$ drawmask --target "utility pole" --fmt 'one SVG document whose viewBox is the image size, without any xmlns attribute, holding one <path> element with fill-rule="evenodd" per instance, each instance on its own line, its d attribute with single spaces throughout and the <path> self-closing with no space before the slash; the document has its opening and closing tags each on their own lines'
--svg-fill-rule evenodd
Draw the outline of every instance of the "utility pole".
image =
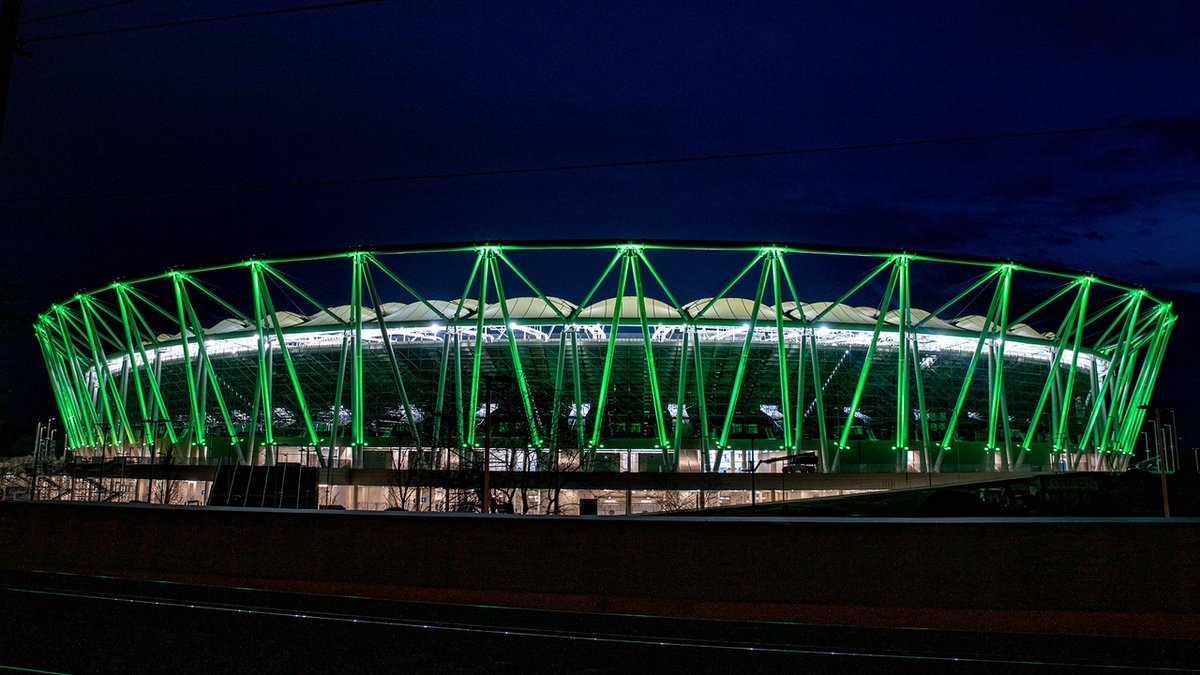
<svg viewBox="0 0 1200 675">
<path fill-rule="evenodd" d="M 1166 444 L 1166 439 L 1163 430 L 1161 420 L 1162 407 L 1155 407 L 1155 416 L 1156 444 L 1159 448 L 1158 459 L 1158 465 L 1159 469 L 1163 502 L 1163 509 L 1164 519 L 1170 519 L 1170 509 L 1168 493 L 1167 468 L 1164 461 L 1164 455 L 1167 451 Z"/>
<path fill-rule="evenodd" d="M 1168 470 L 1164 456 L 1167 450 L 1166 445 L 1166 440 L 1161 419 L 1162 407 L 1148 404 L 1138 406 L 1139 410 L 1154 411 L 1155 446 L 1157 451 L 1157 460 L 1160 477 L 1163 502 L 1163 513 L 1164 519 L 1170 519 L 1170 511 L 1167 475 Z M 1173 412 L 1173 407 L 1166 410 Z"/>
<path fill-rule="evenodd" d="M 484 461 L 482 479 L 482 513 L 486 514 L 490 513 L 491 506 L 490 465 L 492 438 L 491 421 L 492 403 L 491 386 L 493 382 L 516 383 L 515 379 L 510 376 L 502 374 L 485 375 L 485 407 L 484 418 L 485 432 Z"/>
<path fill-rule="evenodd" d="M 10 85 L 12 67 L 15 56 L 19 53 L 29 55 L 19 48 L 16 37 L 22 0 L 0 0 L 0 142 L 3 141 L 4 124 Z"/>
<path fill-rule="evenodd" d="M 37 499 L 38 462 L 42 444 L 43 428 L 41 421 L 39 419 L 37 426 L 36 438 L 33 450 L 33 454 L 32 475 L 30 485 L 29 498 L 31 501 Z"/>
</svg>

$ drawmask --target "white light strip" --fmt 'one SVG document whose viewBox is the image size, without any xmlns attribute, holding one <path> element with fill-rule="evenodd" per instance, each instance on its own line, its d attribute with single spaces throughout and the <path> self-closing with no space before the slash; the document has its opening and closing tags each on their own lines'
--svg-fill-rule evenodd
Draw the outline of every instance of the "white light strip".
<svg viewBox="0 0 1200 675">
<path fill-rule="evenodd" d="M 853 330 L 819 327 L 815 329 L 784 328 L 784 343 L 798 343 L 810 329 L 820 345 L 839 348 L 868 347 L 872 339 L 873 329 Z M 966 335 L 962 337 L 916 333 L 920 352 L 972 354 L 978 342 L 978 336 Z M 226 339 L 210 335 L 205 341 L 205 351 L 211 357 L 257 355 L 258 337 L 253 335 Z M 340 350 L 347 330 L 335 330 L 286 334 L 288 348 Z M 990 347 L 995 342 L 1004 342 L 1005 360 L 1012 358 L 1049 361 L 1055 348 L 1051 343 L 1037 344 L 988 338 L 984 347 Z M 441 343 L 445 327 L 434 325 L 418 328 L 388 328 L 388 336 L 392 342 L 400 345 Z M 701 327 L 696 330 L 697 337 L 704 342 L 739 342 L 745 339 L 747 326 L 731 327 Z M 514 324 L 511 328 L 514 337 L 519 341 L 547 342 L 565 327 Z M 166 364 L 183 361 L 183 345 L 175 344 L 146 350 L 152 366 L 159 360 Z M 1076 367 L 1089 372 L 1094 362 L 1101 378 L 1109 369 L 1109 360 L 1081 351 Z M 581 339 L 599 342 L 608 340 L 605 328 L 588 325 L 572 325 L 564 328 L 582 330 Z M 755 327 L 753 343 L 776 342 L 777 336 L 775 327 Z M 899 340 L 896 332 L 880 332 L 876 347 L 895 351 Z M 382 331 L 376 329 L 363 329 L 363 343 L 367 345 L 383 345 Z M 501 327 L 484 327 L 484 343 L 505 339 L 505 329 Z M 118 376 L 129 359 L 126 355 L 120 355 L 107 360 L 109 371 Z M 683 327 L 663 326 L 655 328 L 652 339 L 662 341 Z M 1062 365 L 1070 367 L 1073 351 L 1064 349 L 1060 359 Z M 475 336 L 475 328 L 459 327 L 458 332 L 472 341 Z M 269 349 L 278 350 L 277 340 L 273 335 L 263 336 Z M 189 353 L 194 360 L 199 352 L 198 344 L 189 340 Z M 136 354 L 133 362 L 141 366 L 141 355 Z"/>
</svg>

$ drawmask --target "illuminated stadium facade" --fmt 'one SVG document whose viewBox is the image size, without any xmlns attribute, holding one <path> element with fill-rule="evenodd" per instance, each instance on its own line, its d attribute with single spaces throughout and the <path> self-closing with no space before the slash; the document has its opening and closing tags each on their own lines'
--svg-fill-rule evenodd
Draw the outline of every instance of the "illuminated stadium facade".
<svg viewBox="0 0 1200 675">
<path fill-rule="evenodd" d="M 509 471 L 553 471 L 568 452 L 583 470 L 667 473 L 748 471 L 773 458 L 814 473 L 1073 470 L 1123 467 L 1139 442 L 1145 411 L 1175 317 L 1169 305 L 1136 288 L 1086 275 L 1028 268 L 1014 263 L 902 253 L 771 245 L 586 242 L 428 247 L 332 253 L 291 259 L 253 260 L 112 284 L 53 306 L 35 324 L 70 447 L 78 455 L 144 455 L 147 447 L 169 448 L 182 464 L 302 462 L 315 466 L 448 469 L 477 464 L 486 445 L 492 467 Z"/>
</svg>

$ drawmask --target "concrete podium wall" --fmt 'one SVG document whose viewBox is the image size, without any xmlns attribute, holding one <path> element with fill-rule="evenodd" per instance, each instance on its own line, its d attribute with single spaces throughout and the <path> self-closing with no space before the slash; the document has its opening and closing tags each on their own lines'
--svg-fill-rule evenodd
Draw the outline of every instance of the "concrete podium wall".
<svg viewBox="0 0 1200 675">
<path fill-rule="evenodd" d="M 1192 559 L 1200 545 L 1200 520 L 1112 519 L 949 519 L 935 520 L 829 519 L 561 518 L 435 514 L 292 511 L 58 503 L 0 502 L 0 569 L 51 571 L 422 601 L 708 618 L 1078 634 L 1162 636 L 1200 639 L 1200 570 Z"/>
</svg>

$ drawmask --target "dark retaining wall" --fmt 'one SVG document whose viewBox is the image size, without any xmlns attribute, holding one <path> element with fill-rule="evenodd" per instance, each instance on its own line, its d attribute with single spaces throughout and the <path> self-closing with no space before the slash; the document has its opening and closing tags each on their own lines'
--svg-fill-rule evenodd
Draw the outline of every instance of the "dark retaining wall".
<svg viewBox="0 0 1200 675">
<path fill-rule="evenodd" d="M 1200 637 L 1200 571 L 1193 558 L 1200 545 L 1200 519 L 1017 519 L 971 520 L 580 518 L 254 510 L 93 504 L 0 502 L 0 569 L 55 571 L 396 599 L 700 617 L 1051 633 Z"/>
</svg>

